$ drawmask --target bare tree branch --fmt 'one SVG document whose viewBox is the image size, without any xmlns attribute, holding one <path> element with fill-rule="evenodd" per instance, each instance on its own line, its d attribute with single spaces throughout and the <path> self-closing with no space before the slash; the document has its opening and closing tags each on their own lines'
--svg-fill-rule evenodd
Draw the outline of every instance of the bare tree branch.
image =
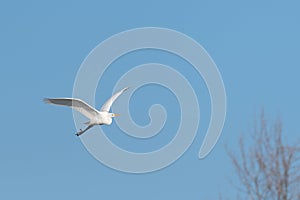
<svg viewBox="0 0 300 200">
<path fill-rule="evenodd" d="M 237 189 L 244 194 L 247 199 L 256 200 L 289 200 L 300 199 L 300 149 L 299 145 L 291 145 L 283 143 L 283 133 L 281 120 L 277 120 L 273 125 L 269 125 L 264 116 L 264 112 L 261 112 L 260 121 L 259 125 L 255 124 L 253 133 L 251 135 L 251 139 L 252 145 L 246 146 L 244 142 L 245 138 L 241 137 L 239 141 L 239 155 L 234 154 L 233 151 L 226 149 L 240 183 Z"/>
</svg>

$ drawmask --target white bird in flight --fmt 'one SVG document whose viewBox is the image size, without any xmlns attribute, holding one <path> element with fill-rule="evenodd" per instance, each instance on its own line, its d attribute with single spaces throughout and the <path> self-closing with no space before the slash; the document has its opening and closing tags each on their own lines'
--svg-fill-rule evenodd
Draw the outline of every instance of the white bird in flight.
<svg viewBox="0 0 300 200">
<path fill-rule="evenodd" d="M 99 111 L 94 108 L 80 99 L 72 98 L 45 98 L 44 101 L 46 103 L 60 105 L 64 106 L 68 106 L 86 116 L 91 121 L 89 121 L 85 123 L 87 126 L 84 130 L 80 129 L 81 130 L 75 134 L 79 136 L 89 129 L 96 125 L 110 125 L 112 122 L 112 117 L 116 117 L 120 115 L 119 114 L 111 113 L 109 113 L 110 108 L 115 100 L 124 92 L 129 88 L 127 87 L 126 87 L 113 95 L 112 97 L 105 102 Z"/>
</svg>

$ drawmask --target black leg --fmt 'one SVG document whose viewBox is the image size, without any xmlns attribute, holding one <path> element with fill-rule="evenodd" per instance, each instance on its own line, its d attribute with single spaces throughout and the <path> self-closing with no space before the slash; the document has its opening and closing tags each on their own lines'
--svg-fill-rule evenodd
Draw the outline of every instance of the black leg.
<svg viewBox="0 0 300 200">
<path fill-rule="evenodd" d="M 89 129 L 95 125 L 89 125 L 86 129 L 82 130 L 83 129 L 79 129 L 81 130 L 74 135 L 79 136 L 85 132 Z"/>
</svg>

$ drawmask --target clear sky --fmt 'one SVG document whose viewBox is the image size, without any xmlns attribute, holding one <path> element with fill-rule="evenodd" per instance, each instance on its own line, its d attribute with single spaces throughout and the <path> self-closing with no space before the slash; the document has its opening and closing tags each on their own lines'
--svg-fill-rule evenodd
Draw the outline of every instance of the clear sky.
<svg viewBox="0 0 300 200">
<path fill-rule="evenodd" d="M 80 1 L 54 1 L 45 2 L 39 1 L 1 1 L 0 6 L 0 70 L 1 106 L 0 175 L 0 199 L 175 199 L 216 199 L 219 193 L 232 197 L 235 193 L 227 180 L 234 176 L 231 164 L 224 149 L 225 145 L 237 150 L 236 145 L 239 134 L 248 130 L 252 127 L 254 117 L 263 108 L 270 119 L 281 117 L 285 135 L 291 140 L 299 139 L 299 123 L 300 101 L 299 86 L 300 62 L 299 58 L 300 46 L 300 3 L 296 1 L 261 1 L 255 0 L 250 2 L 234 1 L 187 1 L 180 3 L 173 1 Z M 153 26 L 169 28 L 179 31 L 193 38 L 207 50 L 217 65 L 223 77 L 228 99 L 226 123 L 221 137 L 213 151 L 203 160 L 198 159 L 198 151 L 208 124 L 210 113 L 209 96 L 203 81 L 194 79 L 191 71 L 187 73 L 189 80 L 197 85 L 197 81 L 202 92 L 197 93 L 200 103 L 202 119 L 197 137 L 187 152 L 176 162 L 163 170 L 146 174 L 129 174 L 116 171 L 101 164 L 88 153 L 80 141 L 74 134 L 76 130 L 70 109 L 46 105 L 41 101 L 45 97 L 72 97 L 73 85 L 77 71 L 88 53 L 98 44 L 112 35 L 129 29 L 146 26 Z M 165 89 L 155 86 L 149 86 L 137 91 L 130 106 L 133 117 L 138 124 L 148 124 L 147 110 L 152 103 L 163 103 L 172 117 L 168 120 L 165 128 L 172 130 L 178 126 L 178 112 L 174 98 Z M 110 135 L 111 140 L 126 149 L 140 151 L 154 150 L 164 142 L 170 141 L 170 136 L 162 137 L 161 142 L 134 142 L 112 133 L 118 128 L 114 125 L 104 128 Z M 148 51 L 131 55 L 118 65 L 125 64 L 129 67 L 151 61 L 160 62 L 165 57 L 157 52 Z M 106 90 L 99 82 L 96 105 L 100 106 L 112 92 L 114 77 Z M 110 72 L 110 76 L 120 76 L 117 62 Z M 149 101 L 151 95 L 158 93 L 160 98 Z"/>
</svg>

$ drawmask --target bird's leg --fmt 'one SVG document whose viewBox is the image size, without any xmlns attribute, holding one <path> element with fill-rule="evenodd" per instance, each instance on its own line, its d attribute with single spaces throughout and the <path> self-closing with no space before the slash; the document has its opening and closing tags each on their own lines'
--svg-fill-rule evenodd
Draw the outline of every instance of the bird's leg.
<svg viewBox="0 0 300 200">
<path fill-rule="evenodd" d="M 83 129 L 79 129 L 81 130 L 74 135 L 79 136 L 85 132 L 92 127 L 93 127 L 93 125 L 89 125 L 86 129 L 82 130 Z"/>
</svg>

